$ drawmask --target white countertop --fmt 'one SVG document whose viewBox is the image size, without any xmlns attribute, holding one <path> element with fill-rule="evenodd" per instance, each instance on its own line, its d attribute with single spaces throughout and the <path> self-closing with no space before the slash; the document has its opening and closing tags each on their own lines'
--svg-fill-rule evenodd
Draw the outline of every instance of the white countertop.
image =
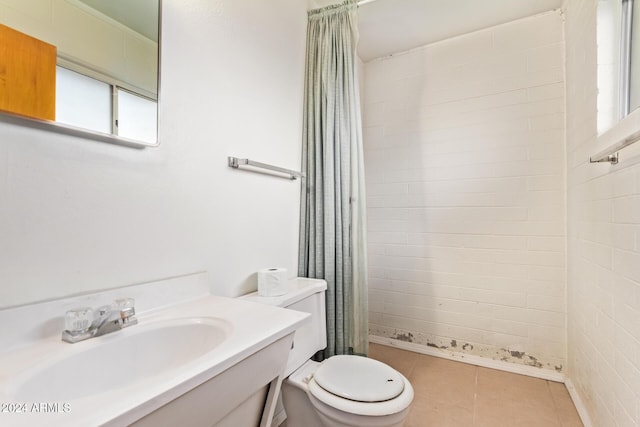
<svg viewBox="0 0 640 427">
<path fill-rule="evenodd" d="M 125 425 L 140 418 L 227 369 L 243 359 L 296 330 L 299 326 L 308 321 L 308 314 L 242 300 L 208 295 L 171 306 L 154 309 L 138 314 L 139 324 L 113 333 L 74 344 L 61 342 L 59 334 L 26 343 L 0 353 L 0 426 L 24 426 L 63 425 L 68 426 Z M 41 364 L 48 364 L 91 346 L 99 346 L 107 340 L 117 339 L 155 322 L 166 321 L 177 318 L 211 317 L 223 319 L 231 325 L 231 334 L 211 352 L 181 367 L 126 385 L 91 396 L 60 402 L 16 402 L 11 395 L 12 386 L 24 371 Z M 45 408 L 51 412 L 37 412 L 40 403 L 59 404 Z M 22 408 L 26 409 L 26 413 L 14 413 Z M 112 367 L 96 366 L 96 369 L 108 369 Z"/>
</svg>

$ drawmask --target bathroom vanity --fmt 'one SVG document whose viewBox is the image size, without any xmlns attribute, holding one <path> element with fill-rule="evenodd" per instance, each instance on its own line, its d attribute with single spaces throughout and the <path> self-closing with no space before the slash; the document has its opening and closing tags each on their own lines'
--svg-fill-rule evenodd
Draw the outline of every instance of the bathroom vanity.
<svg viewBox="0 0 640 427">
<path fill-rule="evenodd" d="M 165 426 L 185 425 L 194 426 L 270 425 L 294 331 L 308 320 L 307 314 L 209 294 L 205 272 L 184 277 L 50 302 L 0 310 L 0 350 L 0 425 L 17 426 L 63 425 L 68 426 L 106 425 Z M 138 324 L 101 336 L 70 344 L 61 340 L 65 311 L 79 307 L 96 307 L 122 297 L 135 298 Z"/>
</svg>

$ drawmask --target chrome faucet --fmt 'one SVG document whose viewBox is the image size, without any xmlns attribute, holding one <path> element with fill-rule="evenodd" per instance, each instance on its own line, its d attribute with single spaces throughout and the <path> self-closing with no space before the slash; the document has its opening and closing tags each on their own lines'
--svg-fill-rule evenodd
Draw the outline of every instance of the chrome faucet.
<svg viewBox="0 0 640 427">
<path fill-rule="evenodd" d="M 117 299 L 113 304 L 104 306 L 97 308 L 94 317 L 94 310 L 88 307 L 71 310 L 66 312 L 65 319 L 65 329 L 62 333 L 62 340 L 69 343 L 74 343 L 91 338 L 100 336 L 137 324 L 137 319 L 135 315 L 134 300 L 131 298 Z"/>
</svg>

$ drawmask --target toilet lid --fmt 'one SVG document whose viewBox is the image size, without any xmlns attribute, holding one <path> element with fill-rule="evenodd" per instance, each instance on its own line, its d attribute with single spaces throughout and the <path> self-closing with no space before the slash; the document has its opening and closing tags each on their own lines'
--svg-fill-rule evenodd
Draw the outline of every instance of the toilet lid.
<svg viewBox="0 0 640 427">
<path fill-rule="evenodd" d="M 343 355 L 341 356 L 334 356 L 324 361 L 314 374 L 314 380 L 320 387 L 328 392 L 340 397 L 359 402 L 380 402 L 392 399 L 401 394 L 404 389 L 404 382 L 402 376 L 395 370 L 389 366 L 376 360 L 358 356 Z"/>
</svg>

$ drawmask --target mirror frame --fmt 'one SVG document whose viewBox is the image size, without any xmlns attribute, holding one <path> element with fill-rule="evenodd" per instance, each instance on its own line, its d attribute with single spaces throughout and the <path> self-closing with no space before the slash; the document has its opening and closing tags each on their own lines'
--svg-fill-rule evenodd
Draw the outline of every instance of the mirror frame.
<svg viewBox="0 0 640 427">
<path fill-rule="evenodd" d="M 158 147 L 160 144 L 160 112 L 161 90 L 161 80 L 162 32 L 163 0 L 158 0 L 158 41 L 157 64 L 157 108 L 156 133 L 157 137 L 155 143 L 150 143 L 87 129 L 66 124 L 61 122 L 38 119 L 24 116 L 4 111 L 0 111 L 0 123 L 4 123 L 71 136 L 128 147 L 140 149 L 150 147 Z"/>
</svg>

